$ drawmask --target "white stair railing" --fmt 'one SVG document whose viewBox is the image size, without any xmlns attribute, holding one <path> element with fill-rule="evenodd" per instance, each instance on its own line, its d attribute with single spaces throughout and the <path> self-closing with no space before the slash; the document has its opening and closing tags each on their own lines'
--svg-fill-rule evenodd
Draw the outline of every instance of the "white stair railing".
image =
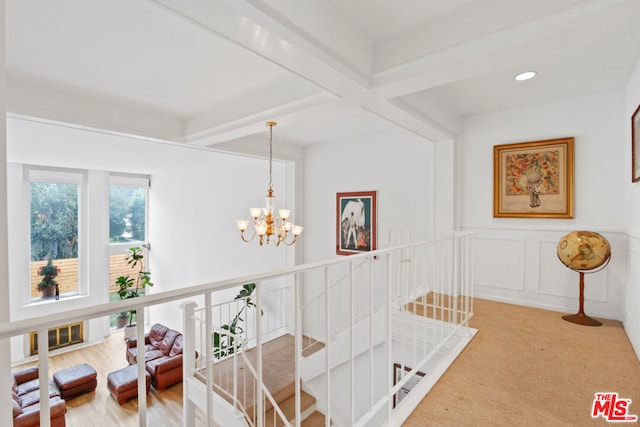
<svg viewBox="0 0 640 427">
<path fill-rule="evenodd" d="M 257 291 L 245 297 L 237 296 L 231 300 L 210 305 L 193 310 L 193 314 L 190 318 L 196 339 L 194 343 L 195 351 L 199 355 L 194 376 L 207 385 L 207 388 L 213 390 L 230 404 L 234 411 L 238 411 L 244 415 L 248 425 L 254 426 L 259 419 L 258 407 L 265 408 L 264 401 L 269 401 L 277 414 L 282 414 L 271 394 L 258 379 L 257 370 L 247 357 L 247 351 L 257 347 L 259 329 L 263 336 L 278 336 L 287 330 L 287 306 L 288 290 L 285 285 L 260 294 L 260 310 L 257 306 Z M 207 407 L 202 407 L 203 412 L 207 413 Z"/>
<path fill-rule="evenodd" d="M 256 403 L 260 398 L 262 411 L 261 412 L 257 412 L 258 405 L 254 405 L 254 410 L 251 414 L 247 413 L 248 421 L 251 426 L 259 425 L 263 425 L 269 421 L 271 421 L 270 425 L 274 426 L 279 425 L 288 426 L 290 423 L 271 393 L 264 384 L 259 382 L 257 370 L 243 352 L 241 355 L 245 364 L 245 366 L 251 375 L 251 379 L 255 385 L 254 387 L 257 390 Z M 274 410 L 271 420 L 266 418 L 268 411 L 266 403 L 268 401 Z"/>
<path fill-rule="evenodd" d="M 134 309 L 141 313 L 148 307 L 195 298 L 203 306 L 197 309 L 194 303 L 184 302 L 183 406 L 185 426 L 194 426 L 198 407 L 211 427 L 229 415 L 229 425 L 248 425 L 238 408 L 213 392 L 215 360 L 212 353 L 214 325 L 225 325 L 222 305 L 232 300 L 238 288 L 247 283 L 256 283 L 254 314 L 246 317 L 245 337 L 240 340 L 259 354 L 249 375 L 259 382 L 256 389 L 263 390 L 263 374 L 268 362 L 262 360 L 262 345 L 272 336 L 293 331 L 295 340 L 295 364 L 296 411 L 294 425 L 301 425 L 300 390 L 304 390 L 316 398 L 318 410 L 325 415 L 325 425 L 399 425 L 414 401 L 425 395 L 430 373 L 442 371 L 441 362 L 451 358 L 443 351 L 460 350 L 474 332 L 467 326 L 473 310 L 471 257 L 473 240 L 469 233 L 452 233 L 431 234 L 428 239 L 346 257 L 189 287 L 173 286 L 174 290 L 17 321 L 0 324 L 0 340 L 39 331 L 43 341 L 39 347 L 42 377 L 50 376 L 47 365 L 49 351 L 44 340 L 48 326 L 89 320 L 108 316 L 112 313 Z M 139 423 L 145 426 L 147 418 L 147 400 L 144 395 L 145 386 L 144 365 L 140 364 L 138 383 L 140 397 L 138 401 Z M 309 334 L 325 346 L 309 357 L 302 357 L 302 344 Z M 394 399 L 400 390 L 407 387 L 419 371 L 426 375 L 394 408 Z M 270 397 L 256 398 L 258 409 L 257 426 L 264 425 L 264 407 Z M 46 390 L 41 389 L 42 397 L 41 426 L 48 426 Z M 311 364 L 319 364 L 325 374 L 311 377 L 306 374 Z M 10 366 L 3 366 L 0 374 L 9 385 Z M 0 413 L 0 425 L 10 425 L 12 421 L 8 414 Z M 141 343 L 144 339 L 142 318 L 136 336 Z M 287 288 L 281 296 L 271 297 L 273 288 Z M 394 379 L 393 364 L 398 364 L 402 372 Z M 275 321 L 275 313 L 294 313 Z M 318 315 L 309 316 L 306 310 L 317 310 Z M 241 380 L 238 376 L 233 381 L 238 385 Z M 238 398 L 238 389 L 231 393 Z M 204 383 L 197 376 L 204 375 Z M 232 371 L 237 375 L 237 365 Z"/>
<path fill-rule="evenodd" d="M 304 334 L 324 344 L 324 348 L 312 356 L 299 358 L 302 368 L 301 378 L 319 402 L 317 406 L 325 408 L 327 419 L 331 418 L 337 425 L 380 425 L 384 420 L 401 419 L 396 414 L 396 402 L 399 391 L 404 390 L 427 370 L 437 374 L 439 369 L 429 368 L 430 360 L 438 363 L 446 358 L 442 353 L 455 348 L 461 349 L 471 335 L 465 332 L 460 339 L 461 330 L 467 330 L 472 311 L 471 236 L 460 234 L 434 234 L 431 240 L 362 259 L 345 260 L 342 269 L 329 268 L 311 272 L 304 277 L 305 286 L 316 283 L 324 288 L 305 304 L 300 303 L 301 320 L 315 319 L 311 324 L 303 323 Z M 381 372 L 388 372 L 385 384 L 380 385 Z M 347 318 L 340 318 L 333 313 L 346 313 Z M 404 412 L 412 404 L 403 401 Z"/>
</svg>

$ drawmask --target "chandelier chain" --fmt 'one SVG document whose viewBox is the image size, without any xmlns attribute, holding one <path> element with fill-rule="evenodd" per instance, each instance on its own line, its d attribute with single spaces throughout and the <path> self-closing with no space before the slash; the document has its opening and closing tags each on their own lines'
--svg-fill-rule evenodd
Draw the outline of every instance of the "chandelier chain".
<svg viewBox="0 0 640 427">
<path fill-rule="evenodd" d="M 269 189 L 273 188 L 272 187 L 272 137 L 273 123 L 269 124 L 270 129 L 269 150 Z"/>
</svg>

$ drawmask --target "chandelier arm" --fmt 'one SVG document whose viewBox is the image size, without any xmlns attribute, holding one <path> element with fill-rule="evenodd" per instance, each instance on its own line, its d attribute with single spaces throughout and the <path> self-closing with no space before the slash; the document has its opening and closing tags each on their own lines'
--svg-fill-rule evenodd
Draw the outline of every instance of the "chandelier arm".
<svg viewBox="0 0 640 427">
<path fill-rule="evenodd" d="M 254 231 L 251 237 L 247 240 L 244 235 L 244 231 L 241 231 L 241 239 L 245 242 L 251 242 L 255 237 L 257 233 Z"/>
<path fill-rule="evenodd" d="M 282 244 L 283 242 L 286 246 L 290 246 L 294 245 L 297 239 L 297 236 L 294 236 L 293 240 L 289 243 L 285 242 L 287 241 L 283 239 Z"/>
</svg>

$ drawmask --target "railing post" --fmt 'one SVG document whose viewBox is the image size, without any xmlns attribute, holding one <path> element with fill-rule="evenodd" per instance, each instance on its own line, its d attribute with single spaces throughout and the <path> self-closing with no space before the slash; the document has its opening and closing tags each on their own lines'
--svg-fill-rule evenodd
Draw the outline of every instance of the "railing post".
<svg viewBox="0 0 640 427">
<path fill-rule="evenodd" d="M 349 326 L 350 346 L 349 350 L 350 360 L 350 368 L 351 372 L 350 379 L 351 394 L 350 396 L 351 418 L 351 425 L 355 425 L 355 394 L 356 396 L 355 387 L 355 353 L 354 342 L 355 338 L 354 317 L 354 301 L 353 278 L 353 262 L 349 262 L 349 277 L 348 281 L 349 293 L 348 300 L 349 298 Z"/>
<path fill-rule="evenodd" d="M 207 291 L 204 295 L 205 307 L 205 338 L 206 360 L 206 403 L 207 425 L 209 427 L 213 427 L 214 414 L 213 401 L 213 388 L 214 384 L 213 375 L 213 358 L 211 354 L 211 349 L 213 348 L 212 335 L 213 334 L 212 327 L 213 324 L 212 317 L 211 291 Z"/>
<path fill-rule="evenodd" d="M 374 258 L 369 258 L 369 314 L 369 356 L 370 378 L 371 384 L 369 398 L 369 408 L 373 407 L 375 392 L 374 394 L 375 388 L 373 384 L 374 373 L 374 320 L 375 322 L 374 313 Z"/>
<path fill-rule="evenodd" d="M 465 240 L 467 249 L 465 254 L 466 288 L 466 306 L 467 326 L 469 326 L 470 318 L 473 312 L 474 296 L 474 277 L 473 260 L 475 240 L 472 235 L 468 235 Z"/>
<path fill-rule="evenodd" d="M 263 378 L 262 342 L 263 339 L 262 334 L 262 323 L 261 319 L 262 307 L 262 282 L 257 282 L 255 290 L 256 292 L 256 346 L 258 382 L 256 389 L 257 389 L 257 408 L 258 412 L 257 423 L 258 427 L 264 427 L 264 411 L 262 394 Z"/>
<path fill-rule="evenodd" d="M 393 385 L 393 374 L 392 369 L 393 365 L 392 344 L 392 321 L 393 277 L 391 253 L 387 253 L 385 256 L 385 267 L 387 274 L 385 286 L 386 290 L 385 319 L 386 331 L 385 335 L 386 357 L 386 361 L 385 365 L 387 368 L 386 376 L 387 382 L 386 388 L 388 397 L 387 406 L 387 425 L 391 425 L 392 420 L 393 402 L 393 395 L 392 391 Z"/>
<path fill-rule="evenodd" d="M 294 376 L 295 398 L 295 426 L 300 427 L 301 419 L 301 407 L 300 396 L 301 392 L 300 367 L 300 360 L 302 356 L 302 338 L 301 315 L 301 308 L 299 279 L 299 275 L 295 275 L 294 280 L 295 319 L 294 324 L 295 339 L 294 346 Z"/>
<path fill-rule="evenodd" d="M 10 368 L 11 364 L 11 338 L 2 338 L 0 341 L 0 346 L 6 350 L 0 355 L 0 365 L 3 369 L 0 373 L 0 395 L 0 419 L 0 425 L 11 425 L 12 421 L 11 385 L 13 380 L 13 375 Z M 9 314 L 7 309 L 6 315 L 8 318 Z M 1 313 L 0 317 L 4 317 Z"/>
<path fill-rule="evenodd" d="M 145 351 L 144 312 L 144 306 L 140 306 L 136 308 L 136 320 L 137 342 L 137 357 L 138 379 L 138 412 L 139 426 L 143 427 L 147 425 L 147 413 L 146 415 L 147 405 L 146 377 L 145 358 L 144 349 Z"/>
<path fill-rule="evenodd" d="M 195 340 L 196 332 L 194 314 L 197 304 L 192 301 L 181 303 L 180 306 L 183 312 L 183 359 L 183 427 L 193 427 L 195 424 L 195 405 L 191 400 L 189 395 L 187 379 L 192 375 L 191 369 L 195 368 Z M 203 357 L 209 357 L 209 354 L 200 356 Z"/>
<path fill-rule="evenodd" d="M 331 329 L 330 314 L 331 310 L 330 303 L 330 287 L 328 275 L 328 267 L 324 267 L 324 280 L 325 302 L 325 354 L 326 378 L 326 392 L 327 412 L 325 418 L 325 427 L 330 427 L 331 423 L 331 367 L 331 357 L 330 357 L 332 349 L 331 340 Z"/>
<path fill-rule="evenodd" d="M 40 427 L 50 427 L 50 412 L 49 389 L 48 349 L 48 331 L 47 327 L 42 327 L 38 329 L 38 352 L 39 374 L 40 422 Z"/>
</svg>

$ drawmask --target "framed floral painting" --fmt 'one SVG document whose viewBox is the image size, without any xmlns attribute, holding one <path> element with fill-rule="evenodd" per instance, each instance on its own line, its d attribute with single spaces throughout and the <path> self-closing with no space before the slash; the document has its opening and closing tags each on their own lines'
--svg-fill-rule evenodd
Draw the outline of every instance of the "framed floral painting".
<svg viewBox="0 0 640 427">
<path fill-rule="evenodd" d="M 376 235 L 377 231 L 376 216 L 376 191 L 368 191 L 366 192 L 355 192 L 337 193 L 336 200 L 336 253 L 340 255 L 348 255 L 356 253 L 371 251 L 376 249 Z"/>
<path fill-rule="evenodd" d="M 527 218 L 574 218 L 574 137 L 499 145 L 494 146 L 494 217 Z"/>
</svg>

